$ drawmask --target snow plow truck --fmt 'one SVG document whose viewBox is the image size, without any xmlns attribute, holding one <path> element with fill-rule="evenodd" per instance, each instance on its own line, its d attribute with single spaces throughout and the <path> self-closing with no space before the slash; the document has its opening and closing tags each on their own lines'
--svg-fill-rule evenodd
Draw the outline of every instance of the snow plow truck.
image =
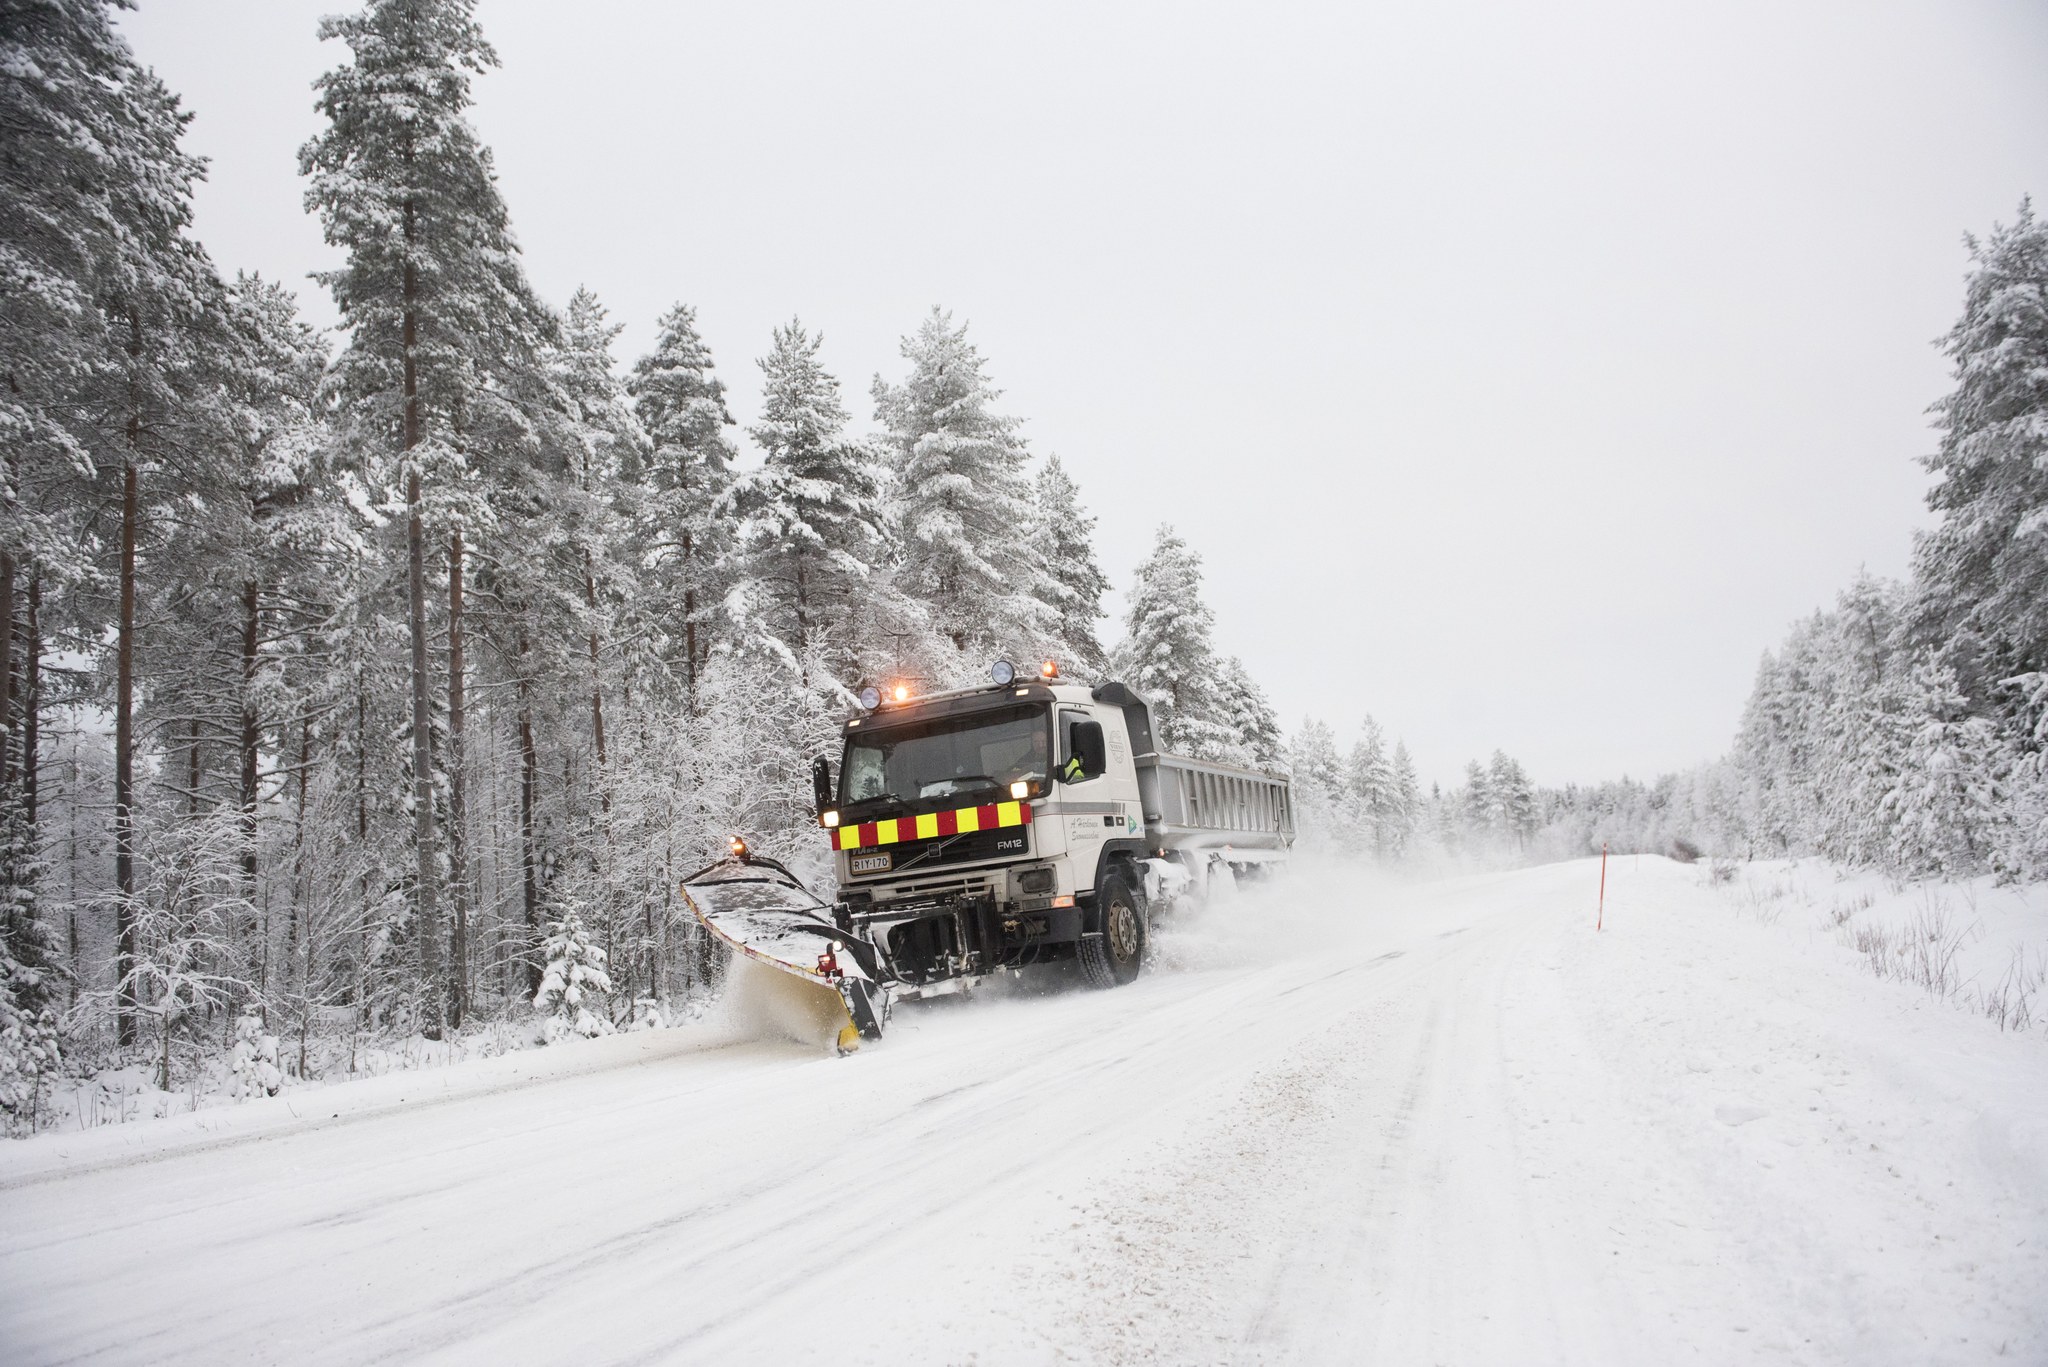
<svg viewBox="0 0 2048 1367">
<path fill-rule="evenodd" d="M 846 719 L 838 767 L 822 755 L 811 766 L 818 821 L 835 857 L 836 888 L 829 902 L 735 836 L 730 856 L 684 880 L 683 895 L 708 931 L 735 950 L 838 996 L 846 1011 L 838 1042 L 842 1053 L 880 1036 L 894 1002 L 964 991 L 991 975 L 1070 958 L 1090 985 L 1112 989 L 1141 973 L 1153 912 L 1205 895 L 1214 880 L 1258 874 L 1285 859 L 1295 837 L 1291 792 L 1284 775 L 1161 753 L 1146 702 L 1124 684 L 1071 682 L 1049 661 L 1032 676 L 998 660 L 987 685 L 918 696 L 907 686 L 864 689 L 859 714 Z"/>
</svg>

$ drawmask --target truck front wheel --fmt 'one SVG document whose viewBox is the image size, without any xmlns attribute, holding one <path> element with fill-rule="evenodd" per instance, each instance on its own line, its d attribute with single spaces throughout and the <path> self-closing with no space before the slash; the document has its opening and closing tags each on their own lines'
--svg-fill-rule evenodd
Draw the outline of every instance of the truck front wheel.
<svg viewBox="0 0 2048 1367">
<path fill-rule="evenodd" d="M 1084 938 L 1078 946 L 1078 958 L 1087 982 L 1093 987 L 1108 988 L 1129 983 L 1140 973 L 1147 934 L 1143 904 L 1135 890 L 1120 874 L 1103 876 L 1097 891 L 1097 903 L 1101 913 L 1101 934 Z"/>
</svg>

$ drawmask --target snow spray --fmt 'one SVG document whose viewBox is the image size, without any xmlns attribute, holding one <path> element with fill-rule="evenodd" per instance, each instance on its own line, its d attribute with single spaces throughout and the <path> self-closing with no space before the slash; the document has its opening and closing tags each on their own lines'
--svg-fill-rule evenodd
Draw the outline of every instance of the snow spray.
<svg viewBox="0 0 2048 1367">
<path fill-rule="evenodd" d="M 764 1040 L 783 1039 L 829 1051 L 846 1016 L 845 1007 L 834 991 L 735 954 L 730 966 L 722 1001 L 725 1023 L 742 1035 Z"/>
</svg>

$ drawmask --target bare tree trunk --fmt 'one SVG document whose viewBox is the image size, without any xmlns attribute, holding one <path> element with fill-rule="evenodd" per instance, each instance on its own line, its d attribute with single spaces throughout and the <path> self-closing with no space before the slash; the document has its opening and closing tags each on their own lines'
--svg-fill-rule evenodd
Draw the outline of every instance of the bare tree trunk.
<svg viewBox="0 0 2048 1367">
<path fill-rule="evenodd" d="M 139 312 L 130 308 L 129 369 L 126 459 L 124 463 L 116 656 L 114 826 L 117 941 L 117 1043 L 124 1049 L 136 1044 L 135 1014 L 139 1004 L 131 976 L 136 948 L 133 900 L 136 889 L 135 871 L 134 754 L 133 721 L 136 596 L 135 574 L 139 517 L 139 470 L 141 431 L 140 357 L 141 335 Z"/>
<path fill-rule="evenodd" d="M 259 723 L 255 690 L 258 661 L 260 600 L 257 582 L 253 578 L 244 583 L 242 607 L 241 697 L 239 749 L 241 850 L 241 869 L 244 895 L 251 903 L 255 900 L 258 872 L 257 830 Z"/>
<path fill-rule="evenodd" d="M 528 644 L 523 631 L 520 642 L 522 669 L 519 685 L 519 705 L 518 726 L 521 755 L 521 775 L 519 801 L 522 880 L 527 956 L 527 992 L 530 997 L 539 991 L 542 971 L 536 952 L 540 941 L 540 895 L 535 823 L 538 792 L 538 765 L 531 705 L 531 686 L 525 670 Z"/>
<path fill-rule="evenodd" d="M 14 640 L 15 559 L 11 553 L 0 549 L 0 798 L 10 794 L 13 786 L 13 741 L 15 736 L 13 684 L 14 664 L 13 658 Z"/>
<path fill-rule="evenodd" d="M 307 1036 L 312 1005 L 312 937 L 304 885 L 304 843 L 310 762 L 310 716 L 302 717 L 297 769 L 298 787 L 294 818 L 290 906 L 286 968 L 289 979 L 294 979 L 299 1016 L 300 1045 L 297 1074 L 302 1079 L 306 1074 Z"/>
<path fill-rule="evenodd" d="M 449 557 L 449 669 L 448 692 L 449 720 L 449 878 L 452 927 L 448 1000 L 451 1024 L 459 1026 L 467 1013 L 469 990 L 468 965 L 468 859 L 466 817 L 464 658 L 464 538 L 459 526 L 451 534 Z"/>
<path fill-rule="evenodd" d="M 694 581 L 695 570 L 693 539 L 692 534 L 686 530 L 683 535 L 682 547 L 686 584 L 684 596 L 686 662 L 686 696 L 688 713 L 693 717 L 697 711 L 698 669 L 698 636 L 696 596 Z"/>
<path fill-rule="evenodd" d="M 511 917 L 506 914 L 504 805 L 501 786 L 503 739 L 501 728 L 497 724 L 496 707 L 487 712 L 491 720 L 485 734 L 490 738 L 491 759 L 487 769 L 490 787 L 488 806 L 490 837 L 490 894 L 487 900 L 492 912 L 493 944 L 491 955 L 496 986 L 500 997 L 509 1001 L 513 991 L 512 957 L 509 951 Z"/>
<path fill-rule="evenodd" d="M 22 714 L 21 779 L 22 804 L 29 830 L 35 831 L 38 816 L 42 637 L 40 626 L 41 587 L 39 570 L 31 567 L 27 597 L 24 687 L 20 708 Z"/>
<path fill-rule="evenodd" d="M 359 651 L 356 673 L 356 756 L 355 789 L 357 857 L 360 861 L 358 879 L 359 901 L 358 940 L 353 990 L 350 1050 L 348 1069 L 352 1075 L 356 1069 L 357 1040 L 368 1017 L 367 985 L 369 952 L 372 940 L 370 878 L 368 860 L 367 741 L 367 684 Z"/>
<path fill-rule="evenodd" d="M 71 971 L 68 1004 L 75 1007 L 83 974 L 78 918 L 79 812 L 79 795 L 82 789 L 82 765 L 79 758 L 77 735 L 73 734 L 70 770 L 69 799 L 67 803 L 68 829 L 67 915 L 67 950 Z"/>
<path fill-rule="evenodd" d="M 371 905 L 368 835 L 369 831 L 366 771 L 367 767 L 367 686 L 363 666 L 359 654 L 355 682 L 355 793 L 357 856 L 360 861 L 358 879 L 360 904 L 357 990 L 354 1004 L 359 1022 L 368 1008 L 361 988 L 366 974 L 371 936 Z"/>
<path fill-rule="evenodd" d="M 600 653 L 600 635 L 596 625 L 597 601 L 592 557 L 587 549 L 584 554 L 586 603 L 591 616 L 591 628 L 588 634 L 588 654 L 592 677 L 591 704 L 594 748 L 598 771 L 601 810 L 609 812 L 610 796 L 606 780 L 607 762 Z"/>
<path fill-rule="evenodd" d="M 420 471 L 413 455 L 421 439 L 417 363 L 417 271 L 409 253 L 415 234 L 415 207 L 409 200 L 404 209 L 404 236 L 408 251 L 402 282 L 403 410 L 403 444 L 407 459 L 408 623 L 410 637 L 415 860 L 417 919 L 415 930 L 426 994 L 426 1035 L 438 1039 L 446 995 L 442 968 L 434 823 L 433 758 L 430 723 L 423 493 Z"/>
</svg>

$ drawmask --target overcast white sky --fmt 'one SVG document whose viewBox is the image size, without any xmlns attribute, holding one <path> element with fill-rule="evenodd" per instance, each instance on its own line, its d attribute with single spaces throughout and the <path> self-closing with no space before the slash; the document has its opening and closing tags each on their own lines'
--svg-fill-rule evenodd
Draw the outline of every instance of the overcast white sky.
<svg viewBox="0 0 2048 1367">
<path fill-rule="evenodd" d="M 671 302 L 693 302 L 746 424 L 772 325 L 795 314 L 816 328 L 864 426 L 873 374 L 900 375 L 896 341 L 935 303 L 965 319 L 1037 451 L 1061 453 L 1097 514 L 1104 564 L 1121 589 L 1164 519 L 1204 554 L 1221 647 L 1243 656 L 1293 725 L 1315 715 L 1349 740 L 1368 711 L 1409 742 L 1426 777 L 1452 781 L 1466 759 L 1505 747 L 1542 783 L 1656 773 L 1724 751 L 1760 653 L 1858 571 L 1902 574 L 1925 487 L 1926 407 L 1948 384 L 1934 341 L 1954 320 L 1967 259 L 1961 235 L 2011 218 L 2023 193 L 2048 191 L 2048 7 L 2033 0 L 1851 3 L 1063 5 L 483 0 L 479 15 L 505 66 L 479 83 L 476 120 L 495 153 L 532 278 L 556 303 L 587 283 L 626 325 L 621 359 L 639 354 Z M 195 114 L 188 145 L 213 160 L 197 227 L 217 262 L 298 283 L 309 315 L 331 323 L 332 303 L 303 277 L 331 259 L 302 204 L 294 150 L 316 129 L 309 83 L 345 54 L 313 33 L 340 0 L 143 0 L 124 28 Z"/>
</svg>

